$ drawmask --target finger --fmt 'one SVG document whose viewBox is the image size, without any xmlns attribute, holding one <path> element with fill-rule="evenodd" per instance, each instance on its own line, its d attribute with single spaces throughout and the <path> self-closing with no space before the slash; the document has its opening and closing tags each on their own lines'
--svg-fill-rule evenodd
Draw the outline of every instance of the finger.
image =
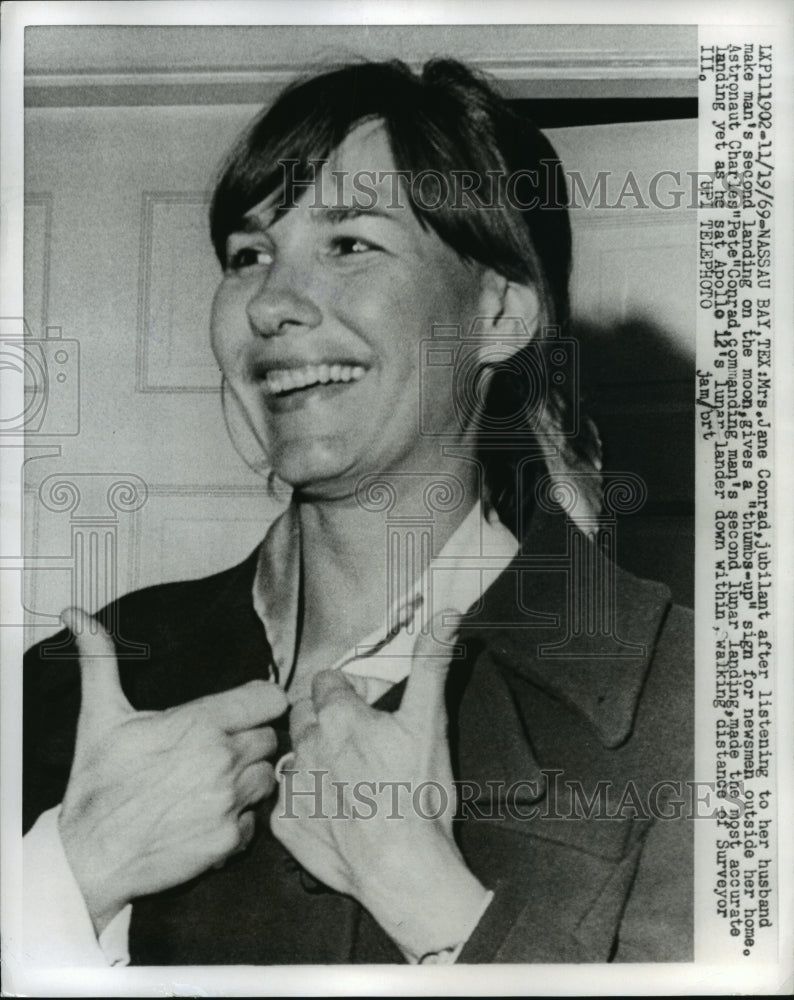
<svg viewBox="0 0 794 1000">
<path fill-rule="evenodd" d="M 369 686 L 369 678 L 363 676 L 345 672 L 344 675 L 348 682 L 361 699 L 369 704 L 368 698 Z"/>
<path fill-rule="evenodd" d="M 290 736 L 293 747 L 298 746 L 305 736 L 309 729 L 317 723 L 317 718 L 312 698 L 302 698 L 293 705 L 290 713 L 289 726 Z"/>
<path fill-rule="evenodd" d="M 74 635 L 78 652 L 81 683 L 81 706 L 80 717 L 84 725 L 87 720 L 101 720 L 109 724 L 129 716 L 133 711 L 121 687 L 114 643 L 110 636 L 97 619 L 78 608 L 73 607 L 65 610 L 61 616 L 62 622 Z"/>
<path fill-rule="evenodd" d="M 229 738 L 239 767 L 245 767 L 253 763 L 264 760 L 274 754 L 277 748 L 278 742 L 275 732 L 271 727 L 264 726 L 232 734 Z"/>
<path fill-rule="evenodd" d="M 297 755 L 293 750 L 281 756 L 274 766 L 274 774 L 276 782 L 280 784 L 284 782 L 284 773 L 294 771 Z"/>
<path fill-rule="evenodd" d="M 415 644 L 410 673 L 399 711 L 400 718 L 421 725 L 429 719 L 442 716 L 445 711 L 445 687 L 452 650 L 448 647 L 452 644 L 460 622 L 460 616 L 453 610 L 447 609 L 433 617 L 429 635 L 420 634 Z"/>
<path fill-rule="evenodd" d="M 212 868 L 216 870 L 222 870 L 231 857 L 246 850 L 254 836 L 256 824 L 255 815 L 253 811 L 247 810 L 240 813 L 236 820 L 237 826 L 237 832 L 236 845 L 231 851 L 227 851 L 223 856 L 213 863 Z"/>
<path fill-rule="evenodd" d="M 232 689 L 196 700 L 192 704 L 208 710 L 221 728 L 230 733 L 251 729 L 277 719 L 286 712 L 288 705 L 287 699 L 283 691 L 272 682 L 257 679 Z"/>
<path fill-rule="evenodd" d="M 246 767 L 238 777 L 236 783 L 236 789 L 239 807 L 243 809 L 253 806 L 271 794 L 277 786 L 273 766 L 266 762 L 259 762 Z"/>
<path fill-rule="evenodd" d="M 248 810 L 241 813 L 238 819 L 238 823 L 240 835 L 240 843 L 235 853 L 239 853 L 245 850 L 249 845 L 254 836 L 256 821 L 253 811 Z"/>
<path fill-rule="evenodd" d="M 339 704 L 358 705 L 365 704 L 345 675 L 339 670 L 328 670 L 317 673 L 314 677 L 312 683 L 312 701 L 315 713 L 319 713 L 323 708 L 327 708 L 331 704 Z"/>
<path fill-rule="evenodd" d="M 312 699 L 317 718 L 317 725 L 326 738 L 331 738 L 338 747 L 347 742 L 352 732 L 362 724 L 368 716 L 377 714 L 358 694 L 346 677 L 338 670 L 321 672 L 314 676 L 312 687 Z"/>
<path fill-rule="evenodd" d="M 321 750 L 320 759 L 324 762 L 328 753 L 334 754 L 341 751 L 355 736 L 360 729 L 380 715 L 358 695 L 350 682 L 339 670 L 322 672 L 314 676 L 312 687 L 312 700 L 317 719 L 317 729 L 306 733 L 302 744 L 295 746 L 302 751 L 311 740 L 314 732 L 319 736 Z"/>
</svg>

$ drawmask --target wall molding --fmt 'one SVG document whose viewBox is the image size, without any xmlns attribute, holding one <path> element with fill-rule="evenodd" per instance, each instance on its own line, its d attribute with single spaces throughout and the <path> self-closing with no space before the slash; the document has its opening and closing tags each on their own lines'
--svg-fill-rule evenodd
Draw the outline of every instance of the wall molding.
<svg viewBox="0 0 794 1000">
<path fill-rule="evenodd" d="M 175 207 L 186 209 L 185 223 L 196 213 L 205 215 L 211 198 L 206 191 L 183 191 L 165 192 L 143 191 L 141 208 L 141 235 L 138 282 L 138 310 L 136 364 L 136 391 L 143 393 L 220 393 L 220 371 L 208 352 L 205 364 L 194 366 L 195 345 L 189 340 L 195 329 L 195 323 L 185 320 L 193 297 L 189 289 L 182 288 L 183 297 L 181 301 L 173 288 L 167 288 L 168 266 L 178 255 L 179 247 L 157 238 L 157 214 Z M 209 323 L 210 294 L 203 326 L 208 331 Z M 164 315 L 159 314 L 164 304 L 168 306 Z M 214 291 L 217 280 L 208 286 Z M 201 250 L 209 252 L 202 241 Z"/>
<path fill-rule="evenodd" d="M 52 245 L 53 196 L 52 192 L 31 192 L 24 195 L 26 233 L 25 238 L 25 261 L 29 266 L 34 262 L 38 266 L 37 283 L 40 282 L 37 288 L 25 287 L 25 316 L 35 337 L 42 337 L 49 320 L 50 278 L 50 249 Z M 42 213 L 39 223 L 34 235 L 34 218 L 37 210 Z M 30 309 L 35 298 L 36 304 L 35 310 Z M 31 277 L 26 277 L 26 286 Z"/>
</svg>

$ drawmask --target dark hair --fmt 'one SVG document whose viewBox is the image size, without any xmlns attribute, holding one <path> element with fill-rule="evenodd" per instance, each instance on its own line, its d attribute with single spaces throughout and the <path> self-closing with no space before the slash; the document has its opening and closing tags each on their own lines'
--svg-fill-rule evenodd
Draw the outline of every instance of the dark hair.
<svg viewBox="0 0 794 1000">
<path fill-rule="evenodd" d="M 412 209 L 423 227 L 429 227 L 464 259 L 481 263 L 515 282 L 535 286 L 542 302 L 541 324 L 563 328 L 569 316 L 568 285 L 571 263 L 571 234 L 567 208 L 567 189 L 561 164 L 551 144 L 531 122 L 514 112 L 483 78 L 457 61 L 437 58 L 427 63 L 419 76 L 401 61 L 352 63 L 297 81 L 286 89 L 271 107 L 257 116 L 229 154 L 214 193 L 210 211 L 211 237 L 219 260 L 225 266 L 226 241 L 252 207 L 275 194 L 281 194 L 279 212 L 287 211 L 297 198 L 298 186 L 314 180 L 316 161 L 326 160 L 356 125 L 373 118 L 383 122 L 397 169 L 413 175 L 428 170 L 452 178 L 464 172 L 492 182 L 489 198 L 468 198 L 465 209 L 449 198 L 430 210 L 409 191 Z M 521 511 L 533 493 L 528 477 L 537 467 L 539 441 L 548 465 L 549 451 L 569 449 L 568 466 L 582 460 L 598 466 L 594 435 L 567 436 L 551 444 L 555 429 L 567 428 L 574 403 L 559 384 L 547 385 L 542 416 L 523 424 L 519 434 L 511 417 L 526 411 L 539 351 L 549 353 L 543 339 L 492 372 L 484 412 L 491 427 L 510 427 L 510 435 L 495 449 L 484 436 L 481 451 L 487 497 L 502 520 L 516 531 Z M 284 170 L 284 160 L 293 162 L 291 171 Z"/>
</svg>

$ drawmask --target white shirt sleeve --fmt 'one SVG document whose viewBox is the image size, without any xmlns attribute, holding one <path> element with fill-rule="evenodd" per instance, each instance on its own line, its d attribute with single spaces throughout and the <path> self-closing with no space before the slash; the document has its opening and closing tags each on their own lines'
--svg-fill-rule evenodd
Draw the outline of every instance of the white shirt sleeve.
<svg viewBox="0 0 794 1000">
<path fill-rule="evenodd" d="M 411 964 L 425 964 L 429 965 L 442 964 L 452 964 L 456 963 L 464 947 L 486 912 L 494 897 L 494 891 L 488 890 L 482 904 L 464 938 L 454 947 L 449 948 L 437 953 L 430 953 L 420 958 L 403 951 L 406 960 Z"/>
<path fill-rule="evenodd" d="M 126 905 L 108 925 L 98 939 L 80 889 L 74 877 L 63 849 L 58 827 L 59 806 L 42 814 L 23 840 L 24 948 L 27 962 L 44 967 L 77 967 L 98 968 L 129 965 L 128 937 L 132 906 Z"/>
</svg>

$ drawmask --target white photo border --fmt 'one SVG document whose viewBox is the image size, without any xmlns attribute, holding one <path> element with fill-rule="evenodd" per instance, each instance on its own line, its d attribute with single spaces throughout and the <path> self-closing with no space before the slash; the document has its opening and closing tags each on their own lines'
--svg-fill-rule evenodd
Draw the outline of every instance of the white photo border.
<svg viewBox="0 0 794 1000">
<path fill-rule="evenodd" d="M 11 0 L 2 6 L 2 219 L 0 223 L 0 316 L 22 316 L 23 172 L 23 36 L 25 25 L 44 24 L 401 24 L 521 23 L 570 24 L 702 24 L 767 25 L 774 30 L 779 53 L 777 61 L 778 163 L 776 217 L 776 328 L 792 332 L 777 344 L 775 383 L 777 548 L 778 764 L 779 831 L 792 830 L 792 735 L 794 731 L 794 673 L 790 624 L 794 610 L 794 526 L 792 465 L 794 377 L 794 309 L 792 299 L 794 204 L 792 121 L 794 47 L 792 31 L 794 7 L 785 0 L 758 0 L 752 5 L 731 0 L 675 0 L 669 3 L 568 0 L 557 2 L 483 2 L 318 0 L 303 2 L 79 2 L 45 3 Z M 746 967 L 690 964 L 611 966 L 573 965 L 409 967 L 170 967 L 100 970 L 32 970 L 23 966 L 17 917 L 22 892 L 20 835 L 21 679 L 22 630 L 0 629 L 2 648 L 2 889 L 4 994 L 37 996 L 282 995 L 611 995 L 787 993 L 791 988 L 794 911 L 794 840 L 781 837 L 779 845 L 779 961 L 775 965 Z M 0 454 L 3 510 L 0 555 L 14 551 L 20 532 L 21 465 L 11 447 Z M 19 592 L 3 582 L 1 597 L 6 608 L 21 600 Z"/>
</svg>

